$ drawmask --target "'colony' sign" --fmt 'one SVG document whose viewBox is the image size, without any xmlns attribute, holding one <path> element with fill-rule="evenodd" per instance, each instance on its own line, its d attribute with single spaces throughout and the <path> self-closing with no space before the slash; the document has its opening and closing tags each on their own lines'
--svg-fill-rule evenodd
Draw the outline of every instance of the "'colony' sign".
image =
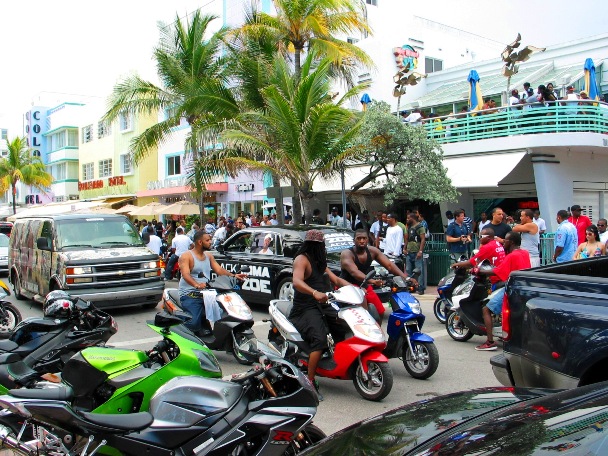
<svg viewBox="0 0 608 456">
<path fill-rule="evenodd" d="M 419 53 L 412 46 L 408 45 L 404 45 L 402 46 L 393 48 L 393 53 L 395 57 L 395 61 L 399 71 L 407 67 L 409 69 L 406 71 L 411 71 L 417 68 L 418 63 Z"/>
</svg>

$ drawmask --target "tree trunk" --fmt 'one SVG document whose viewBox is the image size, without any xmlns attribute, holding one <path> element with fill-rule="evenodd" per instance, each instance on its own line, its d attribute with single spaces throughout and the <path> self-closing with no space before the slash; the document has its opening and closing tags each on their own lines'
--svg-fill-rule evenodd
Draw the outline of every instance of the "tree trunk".
<svg viewBox="0 0 608 456">
<path fill-rule="evenodd" d="M 282 192 L 279 192 L 280 197 L 275 198 L 275 202 L 276 206 L 275 207 L 277 218 L 279 225 L 284 225 L 284 220 L 285 220 L 283 200 Z M 273 187 L 276 188 L 280 188 L 281 185 L 280 178 L 277 173 L 272 173 Z"/>
<path fill-rule="evenodd" d="M 12 199 L 13 215 L 16 215 L 16 186 L 14 182 L 11 184 L 12 188 Z"/>
<path fill-rule="evenodd" d="M 294 58 L 295 75 L 296 81 L 299 81 L 301 76 L 301 55 L 302 49 L 296 48 L 295 47 Z"/>
</svg>

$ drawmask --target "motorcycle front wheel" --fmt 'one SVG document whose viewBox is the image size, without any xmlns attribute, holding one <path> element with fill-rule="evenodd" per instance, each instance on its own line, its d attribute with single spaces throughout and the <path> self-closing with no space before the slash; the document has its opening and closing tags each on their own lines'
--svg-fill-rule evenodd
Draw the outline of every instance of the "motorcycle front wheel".
<svg viewBox="0 0 608 456">
<path fill-rule="evenodd" d="M 426 379 L 432 376 L 437 370 L 439 362 L 439 356 L 437 348 L 433 342 L 423 342 L 411 341 L 413 352 L 412 351 L 407 343 L 403 346 L 402 360 L 405 368 L 412 377 L 418 379 Z"/>
<path fill-rule="evenodd" d="M 457 312 L 449 312 L 445 323 L 447 332 L 452 339 L 456 341 L 463 342 L 467 341 L 473 337 L 473 333 L 464 323 L 461 319 Z"/>
<path fill-rule="evenodd" d="M 0 338 L 9 337 L 11 333 L 14 329 L 17 324 L 22 321 L 22 316 L 19 310 L 11 304 L 2 301 L 0 312 Z"/>
<path fill-rule="evenodd" d="M 356 390 L 364 399 L 374 401 L 379 401 L 386 397 L 391 391 L 393 383 L 393 373 L 388 363 L 371 361 L 368 364 L 367 381 L 361 366 L 358 362 L 354 368 L 353 382 Z"/>
<path fill-rule="evenodd" d="M 437 298 L 434 303 L 433 308 L 434 314 L 437 319 L 440 323 L 445 324 L 446 320 L 446 316 L 445 301 L 441 298 Z"/>
<path fill-rule="evenodd" d="M 308 424 L 298 435 L 294 441 L 292 441 L 288 449 L 285 451 L 284 455 L 294 455 L 301 452 L 317 443 L 326 437 L 326 435 L 321 429 L 316 426 L 312 424 Z"/>
</svg>

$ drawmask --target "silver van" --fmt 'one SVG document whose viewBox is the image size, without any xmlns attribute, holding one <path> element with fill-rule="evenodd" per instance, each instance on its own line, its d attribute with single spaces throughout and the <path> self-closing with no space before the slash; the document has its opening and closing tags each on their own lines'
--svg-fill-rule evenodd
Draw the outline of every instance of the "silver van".
<svg viewBox="0 0 608 456">
<path fill-rule="evenodd" d="M 120 215 L 71 214 L 65 215 L 25 217 L 15 220 L 9 245 L 9 278 L 18 299 L 29 298 L 41 302 L 49 291 L 61 289 L 71 294 L 93 302 L 99 307 L 122 307 L 140 305 L 154 307 L 160 301 L 164 287 L 161 277 L 159 257 L 148 250 L 143 243 L 137 231 L 127 217 Z"/>
</svg>

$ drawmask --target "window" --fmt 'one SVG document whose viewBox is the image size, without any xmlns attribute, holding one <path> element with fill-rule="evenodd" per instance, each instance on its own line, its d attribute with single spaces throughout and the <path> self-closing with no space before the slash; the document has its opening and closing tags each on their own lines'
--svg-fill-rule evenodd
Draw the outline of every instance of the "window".
<svg viewBox="0 0 608 456">
<path fill-rule="evenodd" d="M 67 178 L 67 168 L 66 163 L 59 163 L 61 164 L 56 164 L 51 166 L 51 174 L 53 177 L 55 181 L 59 181 L 64 180 Z"/>
<path fill-rule="evenodd" d="M 126 153 L 128 154 L 124 154 L 120 155 L 120 173 L 123 174 L 128 174 L 132 173 L 132 164 L 130 154 Z"/>
<path fill-rule="evenodd" d="M 97 126 L 98 130 L 97 131 L 98 138 L 100 139 L 104 137 L 109 136 L 111 133 L 111 128 L 110 124 L 106 121 L 100 121 Z"/>
<path fill-rule="evenodd" d="M 167 174 L 168 176 L 177 175 L 181 174 L 181 157 L 182 156 L 178 155 L 177 156 L 167 157 Z"/>
<path fill-rule="evenodd" d="M 99 163 L 99 178 L 107 177 L 112 176 L 112 161 L 111 159 L 108 159 L 104 160 L 100 160 Z"/>
<path fill-rule="evenodd" d="M 92 163 L 83 164 L 82 167 L 82 179 L 83 181 L 92 180 L 94 177 L 94 163 L 90 162 Z"/>
<path fill-rule="evenodd" d="M 8 130 L 6 129 L 2 129 L 0 130 L 1 134 L 1 138 L 0 139 L 5 140 L 7 140 L 8 134 Z"/>
<path fill-rule="evenodd" d="M 4 149 L 1 149 L 0 152 L 0 156 L 4 157 L 8 156 L 8 150 Z"/>
<path fill-rule="evenodd" d="M 443 62 L 442 60 L 436 59 L 429 57 L 425 57 L 425 73 L 429 74 L 430 73 L 437 72 L 442 70 Z"/>
<path fill-rule="evenodd" d="M 129 131 L 133 129 L 133 122 L 131 114 L 127 113 L 124 113 L 119 115 L 119 119 L 120 131 L 124 132 L 125 131 Z"/>
<path fill-rule="evenodd" d="M 82 142 L 85 143 L 91 142 L 93 139 L 93 128 L 92 124 L 87 126 L 83 127 L 82 132 Z"/>
<path fill-rule="evenodd" d="M 358 40 L 360 39 L 350 37 L 348 37 L 347 40 L 348 43 L 351 44 L 355 44 L 360 41 Z"/>
<path fill-rule="evenodd" d="M 377 0 L 366 0 L 366 4 L 373 5 L 373 6 L 377 6 Z"/>
</svg>

